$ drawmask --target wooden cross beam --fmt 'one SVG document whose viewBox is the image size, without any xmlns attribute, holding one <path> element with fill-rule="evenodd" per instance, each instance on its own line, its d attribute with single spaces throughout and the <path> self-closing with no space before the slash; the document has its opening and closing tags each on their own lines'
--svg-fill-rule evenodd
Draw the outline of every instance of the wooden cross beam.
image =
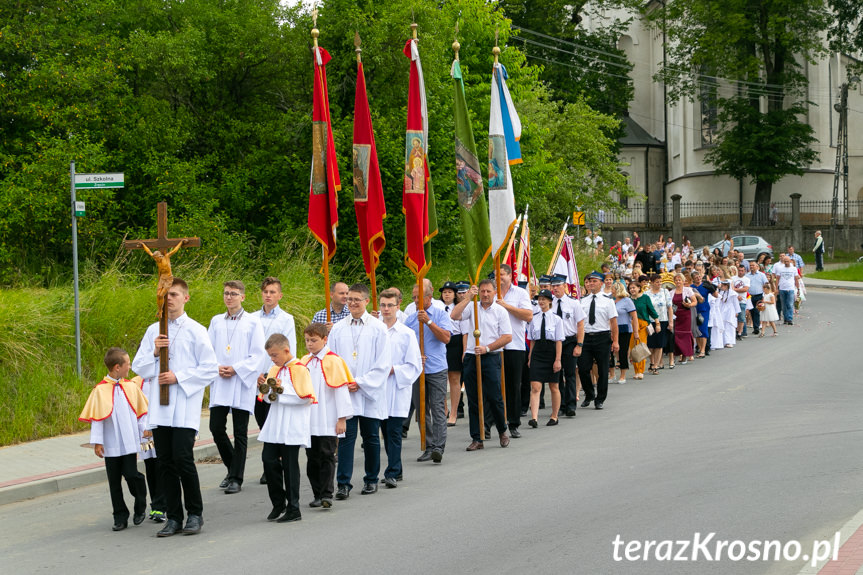
<svg viewBox="0 0 863 575">
<path fill-rule="evenodd" d="M 167 279 L 163 275 L 163 267 L 167 268 L 167 273 L 170 278 L 170 250 L 182 244 L 182 247 L 201 247 L 200 238 L 167 238 L 167 202 L 158 202 L 157 207 L 157 238 L 145 240 L 128 240 L 124 242 L 124 247 L 129 250 L 142 249 L 146 246 L 151 252 L 159 251 L 163 256 L 167 255 L 163 263 L 159 264 L 160 280 Z M 164 298 L 160 312 L 159 321 L 160 327 L 159 331 L 160 335 L 168 336 L 167 297 L 163 295 L 159 296 L 157 291 L 157 300 Z M 169 371 L 169 349 L 165 347 L 160 349 L 160 374 Z M 169 405 L 169 386 L 163 384 L 160 388 L 160 405 Z"/>
</svg>

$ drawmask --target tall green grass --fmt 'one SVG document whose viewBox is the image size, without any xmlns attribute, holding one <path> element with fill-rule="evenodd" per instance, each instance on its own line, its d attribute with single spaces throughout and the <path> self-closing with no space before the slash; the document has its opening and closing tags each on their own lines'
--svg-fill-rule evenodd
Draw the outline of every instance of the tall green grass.
<svg viewBox="0 0 863 575">
<path fill-rule="evenodd" d="M 107 372 L 101 360 L 107 347 L 122 346 L 133 356 L 148 325 L 155 321 L 155 274 L 140 274 L 139 269 L 156 270 L 138 255 L 123 252 L 100 266 L 89 264 L 82 269 L 80 295 L 82 347 L 82 378 L 75 375 L 74 306 L 72 287 L 4 289 L 0 298 L 0 422 L 0 446 L 84 430 L 88 426 L 76 420 L 92 386 Z M 251 261 L 246 253 L 227 258 L 206 258 L 195 254 L 194 250 L 182 251 L 174 258 L 173 274 L 189 282 L 190 300 L 185 307 L 189 316 L 206 326 L 214 315 L 224 312 L 222 282 L 233 279 L 241 279 L 248 286 L 244 308 L 251 311 L 261 307 L 259 284 L 265 275 L 278 276 L 283 284 L 282 307 L 294 315 L 299 330 L 309 323 L 314 313 L 324 307 L 323 277 L 320 273 L 320 246 L 309 241 L 284 240 L 280 257 L 270 261 Z M 458 280 L 467 278 L 467 266 L 459 250 L 439 247 L 428 277 L 438 288 L 445 280 Z M 362 262 L 358 261 L 330 270 L 331 281 L 356 281 L 364 278 Z M 409 302 L 413 278 L 408 272 L 394 277 L 378 277 L 379 290 L 394 285 L 400 287 Z M 536 270 L 543 274 L 555 244 L 550 240 L 535 247 Z M 579 255 L 579 269 L 583 273 L 598 265 L 597 260 Z M 299 354 L 305 354 L 303 339 L 298 337 Z"/>
</svg>

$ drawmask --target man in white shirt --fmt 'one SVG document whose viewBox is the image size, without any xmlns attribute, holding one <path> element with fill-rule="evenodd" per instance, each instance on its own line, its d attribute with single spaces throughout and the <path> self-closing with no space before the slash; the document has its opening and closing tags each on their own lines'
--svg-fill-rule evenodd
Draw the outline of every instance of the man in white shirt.
<svg viewBox="0 0 863 575">
<path fill-rule="evenodd" d="M 796 267 L 792 265 L 790 256 L 784 253 L 778 263 L 774 264 L 772 270 L 772 274 L 778 283 L 777 288 L 779 292 L 779 300 L 781 305 L 781 309 L 785 325 L 793 325 L 794 303 L 796 296 L 796 291 L 799 285 L 799 278 Z"/>
<path fill-rule="evenodd" d="M 412 399 L 412 387 L 422 371 L 423 365 L 419 347 L 414 331 L 397 320 L 397 313 L 399 306 L 399 293 L 394 290 L 384 290 L 379 296 L 379 306 L 382 320 L 386 327 L 392 365 L 385 385 L 387 412 L 387 418 L 381 422 L 381 426 L 388 463 L 384 473 L 384 484 L 389 488 L 396 488 L 398 480 L 402 474 L 402 420 L 407 416 Z"/>
<path fill-rule="evenodd" d="M 218 363 L 206 329 L 185 314 L 184 305 L 189 299 L 188 284 L 176 276 L 167 294 L 168 335 L 159 335 L 159 322 L 149 326 L 142 340 L 131 367 L 140 377 L 159 383 L 152 388 L 156 390 L 161 386 L 169 386 L 169 405 L 161 405 L 157 393 L 149 398 L 148 427 L 152 430 L 154 443 L 159 456 L 159 480 L 166 500 L 168 520 L 156 536 L 167 537 L 178 533 L 193 534 L 201 531 L 203 505 L 193 449 L 199 426 L 204 389 L 218 376 Z M 159 350 L 167 347 L 170 363 L 168 371 L 160 372 Z M 189 519 L 183 528 L 183 494 Z"/>
<path fill-rule="evenodd" d="M 219 363 L 219 375 L 211 384 L 209 405 L 210 411 L 209 429 L 228 473 L 219 486 L 227 494 L 239 493 L 243 482 L 247 450 L 248 420 L 254 409 L 257 382 L 264 353 L 265 338 L 259 320 L 251 314 L 246 314 L 242 306 L 245 296 L 245 285 L 240 281 L 224 282 L 223 297 L 227 312 L 212 317 L 208 333 Z M 227 434 L 227 417 L 230 412 L 232 419 L 234 441 L 233 446 Z"/>
<path fill-rule="evenodd" d="M 631 240 L 631 239 L 632 238 L 626 237 L 621 247 L 623 253 L 626 254 L 628 253 L 630 247 L 632 247 Z"/>
<path fill-rule="evenodd" d="M 589 274 L 585 280 L 585 285 L 590 293 L 580 300 L 581 308 L 587 316 L 584 326 L 584 347 L 578 361 L 579 375 L 585 391 L 585 399 L 581 407 L 588 407 L 593 400 L 596 410 L 603 409 L 607 395 L 610 352 L 619 351 L 617 317 L 617 309 L 614 301 L 600 294 L 605 275 L 595 271 Z M 591 380 L 591 371 L 594 361 L 597 366 L 597 380 L 595 394 Z"/>
<path fill-rule="evenodd" d="M 736 339 L 739 340 L 746 336 L 746 324 L 745 320 L 749 286 L 750 286 L 750 280 L 746 275 L 746 269 L 741 263 L 737 267 L 738 273 L 737 277 L 732 278 L 731 283 L 731 288 L 736 294 L 740 308 L 737 318 L 737 330 Z"/>
<path fill-rule="evenodd" d="M 756 262 L 751 262 L 749 272 L 745 275 L 749 282 L 749 292 L 750 300 L 753 306 L 750 312 L 752 318 L 753 328 L 753 334 L 758 335 L 760 332 L 760 326 L 761 320 L 758 305 L 763 300 L 763 287 L 768 281 L 766 275 L 760 271 L 760 267 Z"/>
<path fill-rule="evenodd" d="M 477 342 L 472 331 L 467 333 L 464 363 L 464 375 L 465 387 L 468 397 L 470 432 L 473 442 L 467 447 L 467 451 L 476 451 L 484 448 L 484 422 L 479 419 L 477 383 L 477 357 L 479 357 L 482 381 L 482 393 L 489 403 L 499 435 L 500 444 L 503 449 L 509 445 L 510 439 L 508 435 L 500 384 L 501 362 L 501 350 L 512 341 L 512 329 L 507 312 L 500 305 L 494 305 L 496 290 L 493 280 L 485 279 L 476 286 L 472 286 L 469 291 L 469 296 L 457 304 L 451 313 L 451 318 L 455 320 L 470 320 L 475 325 L 473 299 L 478 293 L 480 297 L 478 312 L 480 338 Z"/>
<path fill-rule="evenodd" d="M 515 438 L 522 437 L 519 431 L 521 410 L 522 380 L 523 372 L 526 361 L 526 343 L 525 334 L 527 326 L 533 317 L 533 310 L 528 291 L 512 283 L 513 274 L 510 265 L 501 264 L 501 287 L 502 299 L 496 298 L 495 303 L 507 311 L 511 323 L 512 333 L 512 341 L 505 346 L 503 351 L 504 379 L 506 412 L 510 437 Z"/>
<path fill-rule="evenodd" d="M 385 325 L 366 311 L 370 295 L 367 285 L 355 284 L 349 288 L 347 300 L 350 315 L 333 326 L 328 341 L 330 349 L 344 360 L 356 381 L 347 385 L 351 395 L 354 417 L 347 421 L 345 435 L 339 442 L 336 480 L 338 485 L 336 500 L 348 499 L 352 487 L 351 480 L 353 472 L 354 450 L 358 428 L 363 440 L 365 463 L 364 485 L 361 494 L 372 494 L 377 492 L 380 467 L 380 422 L 388 417 L 385 384 L 391 368 L 391 362 Z"/>
<path fill-rule="evenodd" d="M 264 342 L 268 339 L 270 335 L 281 333 L 288 339 L 291 353 L 296 356 L 298 352 L 294 317 L 280 308 L 279 303 L 283 296 L 281 281 L 277 278 L 271 276 L 264 279 L 261 286 L 261 292 L 263 305 L 261 309 L 250 314 L 260 321 L 264 334 Z M 254 409 L 254 416 L 259 429 L 263 428 L 271 404 L 258 398 L 255 402 Z M 267 373 L 271 365 L 271 361 L 268 355 L 264 353 L 261 361 L 257 383 L 260 384 L 265 382 Z M 259 481 L 263 484 L 267 483 L 265 473 Z"/>
<path fill-rule="evenodd" d="M 551 278 L 550 286 L 554 297 L 552 303 L 551 312 L 562 318 L 564 329 L 564 339 L 562 349 L 562 368 L 560 374 L 561 404 L 561 410 L 567 417 L 575 417 L 578 403 L 578 384 L 577 359 L 582 353 L 584 338 L 584 320 L 586 316 L 578 301 L 567 294 L 566 277 L 562 275 L 556 275 Z"/>
</svg>

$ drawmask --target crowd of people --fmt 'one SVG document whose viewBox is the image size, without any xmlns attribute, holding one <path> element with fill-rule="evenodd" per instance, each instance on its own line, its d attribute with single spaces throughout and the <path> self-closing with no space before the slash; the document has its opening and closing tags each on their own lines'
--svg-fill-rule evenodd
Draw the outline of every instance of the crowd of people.
<svg viewBox="0 0 863 575">
<path fill-rule="evenodd" d="M 695 250 L 685 238 L 678 248 L 670 237 L 645 245 L 636 240 L 616 243 L 601 270 L 588 273 L 580 286 L 568 285 L 565 275 L 542 276 L 536 286 L 518 286 L 508 265 L 501 266 L 499 279 L 484 279 L 476 285 L 447 281 L 437 290 L 428 279 L 413 288 L 411 302 L 403 309 L 402 292 L 395 287 L 381 291 L 372 310 L 368 286 L 336 282 L 330 289 L 330 309 L 320 310 L 302 332 L 308 354 L 298 359 L 295 318 L 280 307 L 283 289 L 278 278 L 266 277 L 261 286 L 262 308 L 250 314 L 244 310 L 245 286 L 241 281 L 224 282 L 225 312 L 213 317 L 207 329 L 184 313 L 190 290 L 184 281 L 174 277 L 166 294 L 167 335 L 160 334 L 158 322 L 148 328 L 132 361 L 124 350 L 111 347 L 104 359 L 109 374 L 95 387 L 80 419 L 91 422 L 91 440 L 97 456 L 105 457 L 116 532 L 127 528 L 130 513 L 123 500 L 121 479 L 125 477 L 135 501 L 132 519 L 136 526 L 145 520 L 146 485 L 150 493 L 152 521 L 166 523 L 156 535 L 198 534 L 203 525 L 203 502 L 193 452 L 205 389 L 209 387 L 209 427 L 227 473 L 219 487 L 227 494 L 241 493 L 245 477 L 249 420 L 253 416 L 261 430 L 263 476 L 273 508 L 267 520 L 289 523 L 301 519 L 299 450 L 306 449 L 306 472 L 312 491 L 311 508 L 327 509 L 351 497 L 357 436 L 361 436 L 363 460 L 362 495 L 376 494 L 379 483 L 392 490 L 403 480 L 402 442 L 420 411 L 424 410 L 425 444 L 416 461 L 442 464 L 449 430 L 467 415 L 470 439 L 467 452 L 483 450 L 494 429 L 501 449 L 522 436 L 523 417 L 534 430 L 548 390 L 551 408 L 545 426 L 552 427 L 581 408 L 605 409 L 609 382 L 624 384 L 631 369 L 634 381 L 707 356 L 713 351 L 730 348 L 749 334 L 777 336 L 779 320 L 793 325 L 795 310 L 803 298 L 802 261 L 790 246 L 774 265 L 770 257 L 748 262 L 728 241 L 714 252 Z M 136 469 L 137 456 L 146 460 L 147 481 Z M 227 433 L 227 417 L 232 419 L 233 442 Z M 162 387 L 168 390 L 168 401 L 159 401 Z M 161 366 L 164 349 L 170 362 Z M 139 379 L 127 380 L 130 369 Z"/>
</svg>

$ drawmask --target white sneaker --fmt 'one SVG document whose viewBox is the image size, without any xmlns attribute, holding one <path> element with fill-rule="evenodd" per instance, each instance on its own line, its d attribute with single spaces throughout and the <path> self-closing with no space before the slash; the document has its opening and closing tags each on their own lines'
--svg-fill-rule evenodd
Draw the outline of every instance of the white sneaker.
<svg viewBox="0 0 863 575">
<path fill-rule="evenodd" d="M 616 382 L 619 384 L 624 384 L 626 383 L 626 379 L 620 379 Z"/>
</svg>

